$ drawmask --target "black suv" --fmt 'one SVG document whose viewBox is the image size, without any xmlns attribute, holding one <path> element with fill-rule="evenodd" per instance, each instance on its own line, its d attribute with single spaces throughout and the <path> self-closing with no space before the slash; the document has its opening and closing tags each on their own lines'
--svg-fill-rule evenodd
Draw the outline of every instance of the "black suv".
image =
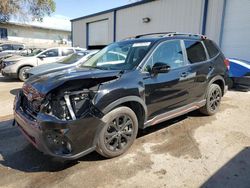
<svg viewBox="0 0 250 188">
<path fill-rule="evenodd" d="M 218 110 L 221 99 L 227 89 L 228 71 L 228 62 L 215 43 L 203 36 L 198 35 L 175 33 L 162 33 L 143 35 L 111 44 L 103 49 L 80 66 L 74 69 L 34 76 L 24 83 L 22 91 L 18 94 L 15 100 L 14 111 L 15 120 L 23 133 L 33 145 L 46 154 L 67 159 L 75 159 L 95 150 L 100 154 L 108 158 L 119 156 L 125 152 L 133 144 L 139 130 L 154 125 L 197 109 L 206 115 L 214 115 Z"/>
</svg>

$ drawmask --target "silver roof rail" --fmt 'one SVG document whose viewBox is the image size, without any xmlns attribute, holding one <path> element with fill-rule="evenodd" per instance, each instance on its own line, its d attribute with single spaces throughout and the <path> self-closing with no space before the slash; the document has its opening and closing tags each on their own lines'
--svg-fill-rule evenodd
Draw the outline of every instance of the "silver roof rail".
<svg viewBox="0 0 250 188">
<path fill-rule="evenodd" d="M 203 39 L 206 39 L 207 37 L 201 34 L 186 33 L 174 32 L 170 33 L 169 33 L 164 36 L 166 37 L 181 36 L 197 37 L 199 37 Z"/>
</svg>

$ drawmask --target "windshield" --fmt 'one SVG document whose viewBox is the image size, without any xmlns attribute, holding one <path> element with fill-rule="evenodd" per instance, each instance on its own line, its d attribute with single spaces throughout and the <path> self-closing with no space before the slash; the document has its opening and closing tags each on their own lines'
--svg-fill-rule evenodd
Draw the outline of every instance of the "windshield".
<svg viewBox="0 0 250 188">
<path fill-rule="evenodd" d="M 123 41 L 125 42 L 114 43 L 110 45 L 103 49 L 94 56 L 81 65 L 81 67 L 88 67 L 101 69 L 110 70 L 130 70 L 139 65 L 139 64 L 143 58 L 144 58 L 148 51 L 150 47 L 151 42 L 138 42 L 132 41 L 134 42 Z"/>
<path fill-rule="evenodd" d="M 70 64 L 74 63 L 78 61 L 86 55 L 87 54 L 80 52 L 82 53 L 75 53 L 68 56 L 67 56 L 61 60 L 57 62 L 59 63 L 66 64 Z"/>
</svg>

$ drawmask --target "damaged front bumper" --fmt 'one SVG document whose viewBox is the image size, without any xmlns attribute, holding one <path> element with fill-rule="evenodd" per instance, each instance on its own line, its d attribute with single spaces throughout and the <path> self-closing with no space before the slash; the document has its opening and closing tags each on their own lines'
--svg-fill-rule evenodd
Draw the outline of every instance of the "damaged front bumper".
<svg viewBox="0 0 250 188">
<path fill-rule="evenodd" d="M 18 126 L 27 139 L 39 150 L 44 153 L 52 156 L 67 159 L 75 159 L 83 156 L 95 150 L 96 143 L 97 137 L 100 131 L 104 124 L 99 118 L 91 114 L 93 113 L 88 113 L 84 118 L 80 118 L 75 120 L 65 121 L 59 119 L 53 116 L 41 113 L 38 113 L 35 117 L 30 114 L 24 110 L 21 105 L 22 99 L 22 93 L 19 93 L 16 97 L 14 107 L 14 118 Z"/>
</svg>

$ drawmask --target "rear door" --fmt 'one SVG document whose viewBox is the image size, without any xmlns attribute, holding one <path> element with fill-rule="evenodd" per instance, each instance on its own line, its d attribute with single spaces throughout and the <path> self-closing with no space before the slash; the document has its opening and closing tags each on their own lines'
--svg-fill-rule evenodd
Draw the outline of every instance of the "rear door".
<svg viewBox="0 0 250 188">
<path fill-rule="evenodd" d="M 207 79 L 209 75 L 209 73 L 213 71 L 213 67 L 211 62 L 209 61 L 207 53 L 203 43 L 201 40 L 184 40 L 184 41 L 186 52 L 187 61 L 190 65 L 188 71 L 189 78 L 192 83 L 193 84 L 190 84 L 189 92 L 190 94 L 188 102 L 190 103 L 199 101 L 203 99 L 207 88 Z"/>
<path fill-rule="evenodd" d="M 148 107 L 148 118 L 150 119 L 165 112 L 181 107 L 186 105 L 189 97 L 188 89 L 190 84 L 187 78 L 188 66 L 186 63 L 183 53 L 183 43 L 179 40 L 169 40 L 159 44 L 146 63 L 143 70 L 145 71 L 143 76 L 145 89 L 146 99 L 146 103 Z M 170 66 L 171 70 L 167 73 L 162 73 L 155 75 L 150 74 L 150 71 L 155 63 L 160 63 L 164 63 Z"/>
</svg>

